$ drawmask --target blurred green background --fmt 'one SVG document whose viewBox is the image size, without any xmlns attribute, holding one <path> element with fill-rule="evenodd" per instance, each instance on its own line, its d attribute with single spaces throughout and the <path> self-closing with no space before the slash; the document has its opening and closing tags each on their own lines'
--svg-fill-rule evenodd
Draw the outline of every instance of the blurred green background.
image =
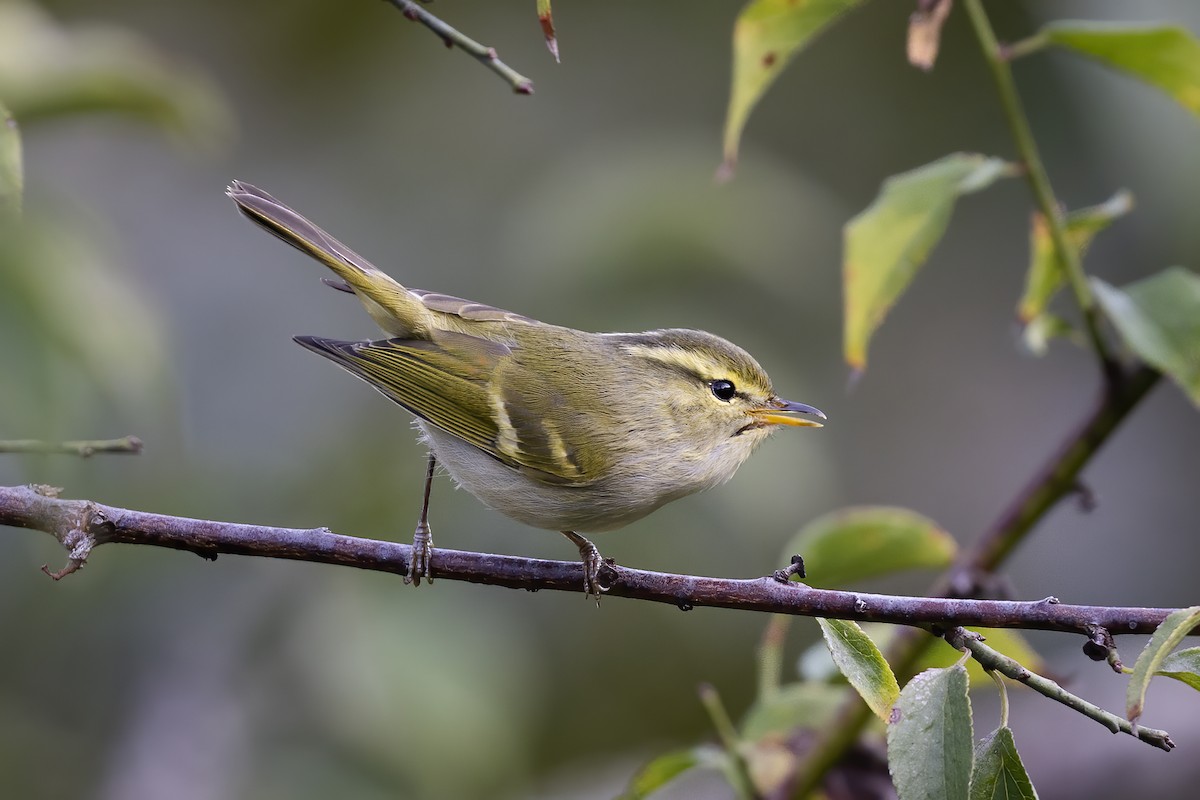
<svg viewBox="0 0 1200 800">
<path fill-rule="evenodd" d="M 980 532 L 1091 404 L 1096 379 L 1089 355 L 1060 344 L 1042 361 L 1021 353 L 1012 317 L 1027 260 L 1028 189 L 1014 180 L 962 201 L 945 240 L 877 337 L 866 378 L 850 393 L 840 358 L 840 229 L 888 176 L 959 149 L 1013 156 L 993 88 L 961 12 L 951 15 L 937 68 L 927 76 L 905 65 L 902 40 L 911 3 L 869 2 L 799 57 L 751 117 L 736 181 L 715 186 L 736 3 L 556 3 L 563 64 L 555 65 L 543 46 L 532 3 L 439 2 L 433 9 L 536 81 L 535 96 L 517 97 L 493 75 L 380 2 L 267 4 L 56 1 L 43 6 L 64 26 L 118 25 L 197 78 L 172 136 L 121 115 L 23 115 L 28 221 L 45 232 L 24 258 L 0 262 L 7 298 L 0 301 L 0 438 L 97 438 L 135 433 L 147 442 L 141 457 L 0 457 L 0 481 L 60 484 L 67 495 L 161 513 L 305 527 L 408 541 L 417 512 L 425 458 L 403 411 L 288 341 L 294 333 L 353 338 L 375 335 L 358 305 L 320 285 L 321 268 L 240 220 L 222 190 L 235 177 L 263 186 L 408 284 L 477 299 L 548 321 L 597 331 L 696 326 L 730 338 L 756 354 L 784 396 L 819 405 L 831 418 L 825 430 L 777 436 L 725 487 L 678 503 L 596 542 L 604 554 L 632 567 L 741 577 L 763 575 L 785 563 L 782 547 L 803 521 L 846 504 L 887 503 L 919 509 L 967 542 Z M 442 583 L 415 592 L 395 578 L 328 567 L 112 546 L 99 549 L 83 571 L 56 585 L 37 570 L 66 558 L 49 536 L 5 528 L 0 548 L 0 796 L 18 798 L 612 797 L 649 755 L 712 735 L 694 690 L 711 681 L 736 715 L 752 697 L 761 616 L 609 599 L 599 611 L 581 597 Z M 1086 266 L 1116 284 L 1177 264 L 1200 267 L 1200 125 L 1166 97 L 1091 64 L 1048 53 L 1015 66 L 1058 195 L 1074 208 L 1131 188 L 1138 208 L 1097 241 Z M 1184 606 L 1195 602 L 1200 428 L 1194 407 L 1164 384 L 1086 473 L 1101 505 L 1088 516 L 1066 503 L 1016 555 L 1007 571 L 1021 596 L 1094 603 Z M 1032 778 L 1044 796 L 1192 796 L 1200 748 L 1198 700 L 1183 687 L 1154 685 L 1145 723 L 1170 730 L 1181 747 L 1171 756 L 1107 733 L 1070 711 L 1016 692 L 1012 723 Z M 568 559 L 576 554 L 562 539 L 491 514 L 443 478 L 434 487 L 432 522 L 439 545 Z M 990 4 L 1000 37 L 1017 40 L 1051 17 L 1168 19 L 1200 31 L 1200 7 L 1188 0 Z M 1121 709 L 1125 682 L 1081 656 L 1076 638 L 1035 636 L 1059 676 L 1094 702 Z M 726 797 L 728 787 L 701 779 L 675 795 Z M 976 709 L 977 734 L 996 724 L 987 698 Z M 817 638 L 816 625 L 801 623 L 789 653 Z M 884 587 L 919 592 L 927 575 Z"/>
</svg>

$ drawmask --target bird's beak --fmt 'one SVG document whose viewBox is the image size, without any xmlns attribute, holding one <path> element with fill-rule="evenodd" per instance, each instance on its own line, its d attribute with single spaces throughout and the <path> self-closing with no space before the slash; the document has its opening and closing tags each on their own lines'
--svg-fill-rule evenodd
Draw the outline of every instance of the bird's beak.
<svg viewBox="0 0 1200 800">
<path fill-rule="evenodd" d="M 826 415 L 817 408 L 801 403 L 788 401 L 773 397 L 760 407 L 751 409 L 749 413 L 754 416 L 759 424 L 763 425 L 772 424 L 802 427 L 823 427 L 821 423 L 798 416 L 798 414 L 806 414 L 826 419 Z"/>
</svg>

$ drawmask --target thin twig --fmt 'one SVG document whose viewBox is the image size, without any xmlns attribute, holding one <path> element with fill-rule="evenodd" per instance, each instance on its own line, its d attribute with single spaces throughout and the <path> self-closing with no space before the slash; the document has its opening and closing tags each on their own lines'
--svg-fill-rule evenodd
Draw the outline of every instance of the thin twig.
<svg viewBox="0 0 1200 800">
<path fill-rule="evenodd" d="M 1144 366 L 1103 386 L 1093 409 L 1001 513 L 992 525 L 928 591 L 931 596 L 964 594 L 961 584 L 973 582 L 973 576 L 995 570 L 1045 515 L 1078 485 L 1079 475 L 1120 424 L 1157 383 L 1162 375 Z M 848 752 L 874 714 L 858 697 L 853 697 L 840 709 L 833 722 L 826 727 L 798 770 L 793 797 L 806 797 L 818 786 L 826 773 Z M 898 677 L 904 680 L 911 676 L 927 650 L 935 640 L 918 630 L 901 630 L 884 654 Z"/>
<path fill-rule="evenodd" d="M 397 8 L 406 18 L 420 23 L 439 36 L 448 47 L 457 46 L 504 79 L 516 93 L 527 95 L 533 94 L 533 82 L 510 67 L 498 58 L 496 50 L 472 39 L 439 19 L 411 0 L 386 0 Z"/>
<path fill-rule="evenodd" d="M 1057 201 L 1016 88 L 1008 58 L 996 38 L 981 0 L 965 0 L 964 4 L 982 51 L 995 80 L 1004 112 L 1018 152 L 1026 168 L 1026 176 L 1036 202 L 1047 223 L 1053 244 L 1082 312 L 1088 337 L 1107 374 L 1111 374 L 1116 364 L 1100 331 L 1097 307 L 1081 263 L 1079 252 L 1068 240 L 1063 213 Z"/>
<path fill-rule="evenodd" d="M 8 440 L 0 441 L 0 453 L 12 453 L 67 454 L 80 456 L 85 458 L 97 453 L 124 453 L 137 454 L 143 450 L 143 442 L 135 436 L 127 436 L 119 439 L 105 440 L 88 440 L 53 442 L 34 440 Z"/>
<path fill-rule="evenodd" d="M 1114 733 L 1123 732 L 1165 751 L 1170 751 L 1176 746 L 1166 732 L 1134 725 L 1127 720 L 1103 709 L 1065 690 L 1054 681 L 1032 672 L 1013 659 L 984 644 L 979 635 L 957 627 L 945 634 L 945 640 L 957 649 L 966 649 L 986 670 L 999 672 L 1009 678 L 1024 684 L 1041 694 L 1067 706 L 1096 721 Z"/>
<path fill-rule="evenodd" d="M 761 797 L 757 790 L 750 774 L 749 767 L 744 756 L 739 748 L 739 735 L 715 687 L 707 683 L 702 683 L 698 688 L 698 693 L 701 703 L 707 712 L 725 751 L 730 765 L 730 780 L 740 800 L 757 800 Z"/>
<path fill-rule="evenodd" d="M 769 576 L 753 579 L 728 579 L 639 570 L 607 564 L 599 575 L 608 595 L 691 607 L 702 606 L 900 624 L 1035 629 L 1085 634 L 1096 624 L 1116 633 L 1151 633 L 1174 609 L 1072 605 L 1043 600 L 1033 602 L 914 597 L 817 589 Z M 148 545 L 189 551 L 213 560 L 219 554 L 258 556 L 340 565 L 406 575 L 413 547 L 404 544 L 339 535 L 324 528 L 292 529 L 168 516 L 113 507 L 89 501 L 61 499 L 48 487 L 0 487 L 0 524 L 45 531 L 55 536 L 82 563 L 97 546 L 113 543 Z M 531 590 L 580 591 L 584 583 L 581 563 L 533 559 L 438 548 L 433 553 L 431 569 L 440 578 Z M 89 543 L 85 553 L 78 548 L 81 535 Z"/>
</svg>

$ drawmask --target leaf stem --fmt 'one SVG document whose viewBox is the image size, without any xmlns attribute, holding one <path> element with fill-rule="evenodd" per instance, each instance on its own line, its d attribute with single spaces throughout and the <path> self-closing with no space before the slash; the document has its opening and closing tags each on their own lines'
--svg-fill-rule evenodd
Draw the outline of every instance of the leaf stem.
<svg viewBox="0 0 1200 800">
<path fill-rule="evenodd" d="M 715 687 L 707 683 L 703 683 L 697 688 L 701 702 L 708 714 L 727 754 L 729 761 L 733 786 L 742 800 L 757 800 L 759 796 L 750 775 L 748 765 L 740 750 L 738 734 Z"/>
<path fill-rule="evenodd" d="M 1037 205 L 1047 222 L 1052 241 L 1082 313 L 1088 338 L 1107 376 L 1112 376 L 1115 365 L 1107 344 L 1100 332 L 1098 310 L 1081 263 L 1079 252 L 1068 240 L 1063 212 L 1058 204 L 1017 91 L 1009 62 L 1013 52 L 999 45 L 981 0 L 965 0 L 964 4 L 985 59 L 993 75 L 1016 148 L 1026 168 L 1026 176 Z"/>
<path fill-rule="evenodd" d="M 1023 683 L 1044 696 L 1063 704 L 1098 722 L 1112 732 L 1123 732 L 1168 752 L 1176 746 L 1166 732 L 1134 725 L 1128 721 L 1089 702 L 1065 690 L 1054 681 L 1032 672 L 1013 659 L 984 644 L 981 636 L 957 627 L 946 634 L 946 640 L 956 647 L 966 649 L 986 670 L 998 672 L 1013 680 Z"/>
</svg>

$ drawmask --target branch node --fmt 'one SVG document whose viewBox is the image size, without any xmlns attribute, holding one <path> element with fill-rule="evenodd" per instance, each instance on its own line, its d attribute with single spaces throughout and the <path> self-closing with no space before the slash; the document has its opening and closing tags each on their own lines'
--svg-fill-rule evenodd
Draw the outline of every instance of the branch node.
<svg viewBox="0 0 1200 800">
<path fill-rule="evenodd" d="M 942 634 L 943 638 L 955 649 L 961 651 L 968 651 L 967 642 L 981 642 L 987 640 L 983 635 L 959 626 L 946 631 Z"/>
<path fill-rule="evenodd" d="M 771 576 L 777 581 L 783 583 L 788 583 L 793 575 L 802 578 L 806 578 L 806 573 L 804 561 L 802 555 L 796 554 L 792 556 L 788 567 L 774 571 Z"/>
<path fill-rule="evenodd" d="M 1037 604 L 1044 605 L 1057 605 L 1061 602 L 1057 596 L 1050 595 L 1038 601 L 1037 600 Z"/>
<path fill-rule="evenodd" d="M 1087 514 L 1095 511 L 1098 507 L 1098 497 L 1089 485 L 1085 483 L 1081 480 L 1077 479 L 1072 485 L 1071 490 L 1076 495 L 1078 507 L 1082 513 Z"/>
<path fill-rule="evenodd" d="M 57 487 L 45 484 L 30 484 L 29 488 L 38 495 L 49 498 L 58 498 L 63 490 L 63 487 Z"/>
</svg>

